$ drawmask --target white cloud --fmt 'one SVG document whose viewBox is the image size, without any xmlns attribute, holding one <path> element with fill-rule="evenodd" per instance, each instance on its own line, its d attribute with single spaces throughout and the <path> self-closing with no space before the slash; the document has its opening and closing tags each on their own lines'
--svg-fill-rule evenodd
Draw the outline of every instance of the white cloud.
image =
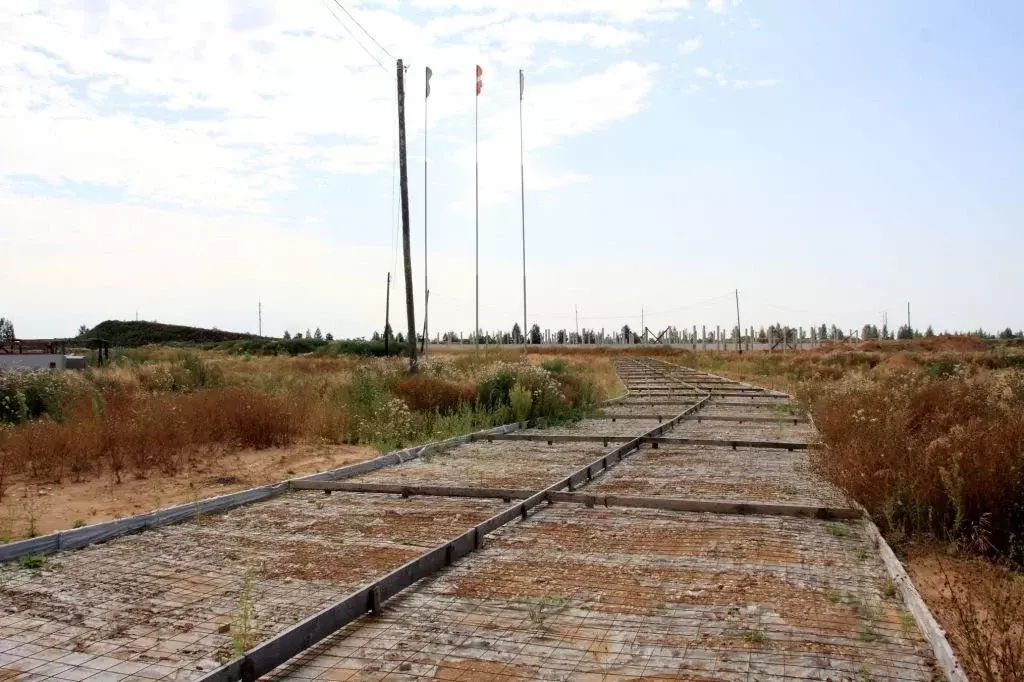
<svg viewBox="0 0 1024 682">
<path fill-rule="evenodd" d="M 693 68 L 693 73 L 700 78 L 713 78 L 713 73 L 705 67 L 701 66 Z"/>
<path fill-rule="evenodd" d="M 44 0 L 26 0 L 0 8 L 0 118 L 0 179 L 28 176 L 52 183 L 71 182 L 110 188 L 133 198 L 189 207 L 261 212 L 275 195 L 294 191 L 304 170 L 337 173 L 370 173 L 391 168 L 394 127 L 393 74 L 386 56 L 363 36 L 359 37 L 388 67 L 384 74 L 325 9 L 316 3 L 269 0 L 257 5 L 198 0 L 164 3 L 156 0 L 56 8 Z M 485 97 L 494 96 L 497 78 L 514 79 L 515 68 L 533 65 L 536 51 L 543 45 L 575 45 L 589 50 L 585 68 L 548 53 L 541 62 L 547 68 L 572 69 L 577 82 L 584 82 L 603 67 L 593 55 L 643 43 L 644 34 L 618 24 L 663 18 L 688 4 L 682 0 L 640 0 L 634 4 L 610 0 L 582 0 L 563 7 L 540 1 L 466 3 L 417 0 L 416 5 L 430 11 L 450 6 L 460 13 L 412 22 L 388 6 L 358 9 L 360 22 L 390 50 L 400 44 L 411 65 L 408 92 L 422 88 L 421 64 L 429 62 L 434 70 L 431 122 L 437 128 L 464 115 L 472 100 L 458 95 L 470 88 L 472 63 L 485 64 Z M 410 138 L 420 129 L 417 98 L 412 96 L 407 117 Z M 554 144 L 558 135 L 544 135 L 547 144 Z"/>
<path fill-rule="evenodd" d="M 696 52 L 703 46 L 703 37 L 701 33 L 696 36 L 686 40 L 680 45 L 679 50 L 682 54 L 691 54 Z"/>
<path fill-rule="evenodd" d="M 552 2 L 548 0 L 411 0 L 414 7 L 436 11 L 443 10 L 458 10 L 468 12 L 480 12 L 491 11 L 512 13 L 538 17 L 596 15 L 610 20 L 628 22 L 643 20 L 666 20 L 674 17 L 679 10 L 684 10 L 690 8 L 690 0 L 573 0 L 569 2 Z"/>
<path fill-rule="evenodd" d="M 711 12 L 718 13 L 724 12 L 727 7 L 727 0 L 707 0 L 707 7 Z"/>
</svg>

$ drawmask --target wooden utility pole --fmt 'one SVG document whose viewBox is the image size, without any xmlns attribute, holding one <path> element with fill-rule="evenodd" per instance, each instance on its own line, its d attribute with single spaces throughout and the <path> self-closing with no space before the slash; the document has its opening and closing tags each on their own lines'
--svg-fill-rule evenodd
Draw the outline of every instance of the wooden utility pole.
<svg viewBox="0 0 1024 682">
<path fill-rule="evenodd" d="M 391 273 L 389 271 L 387 274 L 386 303 L 385 323 L 384 334 L 384 348 L 385 356 L 387 356 L 389 352 L 389 312 L 390 290 Z"/>
<path fill-rule="evenodd" d="M 397 86 L 398 108 L 399 142 L 400 186 L 405 281 L 409 355 L 409 373 L 417 373 L 416 325 L 415 327 L 412 275 L 410 232 L 410 219 L 405 121 L 404 63 L 400 58 L 397 62 Z"/>
</svg>

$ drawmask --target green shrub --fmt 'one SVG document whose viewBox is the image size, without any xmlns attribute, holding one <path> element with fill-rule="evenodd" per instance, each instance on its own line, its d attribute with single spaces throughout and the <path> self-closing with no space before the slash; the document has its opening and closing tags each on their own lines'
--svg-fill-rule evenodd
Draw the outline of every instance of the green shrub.
<svg viewBox="0 0 1024 682">
<path fill-rule="evenodd" d="M 0 423 L 20 424 L 32 419 L 48 416 L 55 421 L 61 421 L 63 403 L 69 391 L 69 383 L 65 375 L 61 373 L 45 371 L 32 372 L 9 371 L 0 373 Z"/>
<path fill-rule="evenodd" d="M 526 421 L 529 417 L 532 404 L 532 393 L 517 382 L 510 391 L 510 402 L 517 421 L 522 422 Z"/>
<path fill-rule="evenodd" d="M 540 366 L 547 371 L 554 374 L 560 374 L 566 372 L 568 366 L 565 360 L 560 358 L 552 358 L 543 361 Z"/>
</svg>

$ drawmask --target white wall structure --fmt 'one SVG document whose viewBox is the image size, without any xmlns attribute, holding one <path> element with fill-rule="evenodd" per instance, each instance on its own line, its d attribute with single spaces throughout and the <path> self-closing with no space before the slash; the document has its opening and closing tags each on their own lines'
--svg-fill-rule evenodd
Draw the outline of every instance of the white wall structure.
<svg viewBox="0 0 1024 682">
<path fill-rule="evenodd" d="M 0 370 L 17 370 L 26 371 L 51 369 L 56 370 L 64 370 L 66 366 L 66 357 L 62 354 L 38 354 L 34 353 L 24 354 L 16 353 L 12 354 L 0 354 Z"/>
</svg>

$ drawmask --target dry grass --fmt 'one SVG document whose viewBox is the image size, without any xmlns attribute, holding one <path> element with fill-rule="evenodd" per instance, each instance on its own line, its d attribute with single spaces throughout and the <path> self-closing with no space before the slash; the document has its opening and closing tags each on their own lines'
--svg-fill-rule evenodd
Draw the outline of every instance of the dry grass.
<svg viewBox="0 0 1024 682">
<path fill-rule="evenodd" d="M 154 471 L 175 473 L 188 463 L 189 458 L 205 455 L 203 449 L 213 445 L 226 445 L 235 450 L 249 448 L 259 449 L 283 445 L 294 440 L 303 422 L 297 406 L 285 400 L 244 388 L 223 388 L 188 394 L 152 394 L 140 392 L 108 391 L 95 403 L 73 405 L 63 424 L 45 418 L 8 431 L 0 439 L 0 467 L 5 475 L 24 473 L 38 481 L 59 482 L 68 477 L 74 481 L 109 470 L 118 481 L 127 471 L 142 477 Z"/>
<path fill-rule="evenodd" d="M 419 376 L 407 377 L 402 359 L 372 359 L 341 356 L 251 357 L 234 354 L 148 347 L 127 352 L 114 364 L 77 373 L 20 375 L 0 374 L 0 498 L 11 477 L 45 484 L 108 475 L 119 483 L 126 474 L 139 477 L 180 472 L 202 458 L 214 458 L 234 452 L 296 444 L 369 444 L 383 450 L 441 438 L 494 425 L 510 418 L 508 405 L 478 402 L 478 384 L 504 368 L 517 366 L 517 354 L 491 353 L 455 358 L 431 357 Z M 587 373 L 591 367 L 612 370 L 609 361 L 576 366 L 556 380 L 539 381 L 535 388 L 557 386 L 562 393 L 536 404 L 550 416 L 577 416 L 593 399 Z"/>
</svg>

